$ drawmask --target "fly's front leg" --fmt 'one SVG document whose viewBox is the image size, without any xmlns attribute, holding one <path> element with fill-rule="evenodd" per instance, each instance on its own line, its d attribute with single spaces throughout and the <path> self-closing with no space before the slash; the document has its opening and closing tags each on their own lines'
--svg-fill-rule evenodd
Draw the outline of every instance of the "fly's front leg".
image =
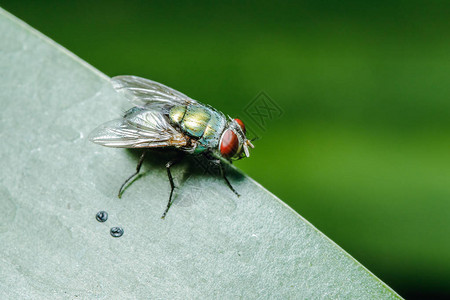
<svg viewBox="0 0 450 300">
<path fill-rule="evenodd" d="M 172 198 L 175 187 L 175 186 L 172 175 L 170 170 L 170 166 L 171 167 L 181 159 L 181 157 L 178 157 L 168 162 L 166 165 L 167 174 L 168 176 L 171 188 L 169 199 L 167 206 L 161 218 L 164 219 L 172 204 Z"/>
<path fill-rule="evenodd" d="M 231 184 L 226 176 L 225 171 L 225 169 L 223 165 L 223 162 L 219 160 L 220 171 L 222 176 L 226 182 L 229 188 L 239 197 L 240 197 L 240 195 L 234 188 Z"/>
<path fill-rule="evenodd" d="M 123 191 L 123 190 L 127 183 L 133 179 L 140 171 L 140 169 L 143 163 L 147 150 L 144 150 L 144 151 L 141 156 L 138 163 L 136 168 L 136 172 L 134 173 L 128 178 L 125 181 L 121 186 L 119 190 L 118 197 L 119 198 L 121 198 Z"/>
</svg>

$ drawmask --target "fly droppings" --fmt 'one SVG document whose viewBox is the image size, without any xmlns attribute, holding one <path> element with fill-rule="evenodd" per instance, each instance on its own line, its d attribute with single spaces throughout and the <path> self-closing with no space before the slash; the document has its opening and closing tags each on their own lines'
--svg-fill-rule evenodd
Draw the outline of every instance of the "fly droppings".
<svg viewBox="0 0 450 300">
<path fill-rule="evenodd" d="M 112 237 L 120 237 L 122 236 L 124 232 L 123 228 L 119 227 L 113 227 L 110 229 L 110 233 Z"/>
<path fill-rule="evenodd" d="M 103 222 L 107 221 L 108 217 L 108 213 L 105 211 L 100 211 L 96 214 L 96 218 L 98 222 Z"/>
</svg>

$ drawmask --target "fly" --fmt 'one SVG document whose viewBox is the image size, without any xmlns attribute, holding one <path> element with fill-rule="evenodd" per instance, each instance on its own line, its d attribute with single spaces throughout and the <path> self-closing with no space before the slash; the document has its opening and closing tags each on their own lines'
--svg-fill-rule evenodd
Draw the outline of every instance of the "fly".
<svg viewBox="0 0 450 300">
<path fill-rule="evenodd" d="M 220 167 L 221 173 L 227 185 L 236 195 L 240 196 L 226 177 L 223 164 L 229 162 L 249 156 L 249 147 L 254 148 L 253 144 L 247 139 L 245 125 L 241 120 L 228 117 L 221 112 L 208 105 L 199 102 L 165 85 L 146 79 L 135 76 L 116 76 L 111 79 L 112 85 L 116 91 L 128 98 L 135 106 L 126 112 L 122 118 L 110 121 L 100 126 L 90 134 L 90 141 L 103 146 L 121 148 L 140 148 L 144 149 L 136 168 L 136 172 L 126 179 L 119 189 L 118 197 L 120 198 L 127 183 L 139 174 L 147 149 L 156 148 L 173 148 L 185 153 L 195 155 L 202 155 L 207 159 Z M 167 161 L 166 168 L 171 189 L 168 203 L 162 217 L 164 219 L 172 203 L 173 192 L 175 187 L 170 169 L 178 160 Z"/>
</svg>

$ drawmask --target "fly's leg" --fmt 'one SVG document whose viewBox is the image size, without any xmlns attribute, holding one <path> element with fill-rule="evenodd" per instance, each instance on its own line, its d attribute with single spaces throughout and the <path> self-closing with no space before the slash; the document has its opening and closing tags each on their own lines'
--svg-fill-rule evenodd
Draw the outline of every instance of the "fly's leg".
<svg viewBox="0 0 450 300">
<path fill-rule="evenodd" d="M 228 186 L 237 196 L 238 197 L 240 197 L 240 195 L 234 188 L 231 184 L 226 176 L 225 171 L 225 169 L 223 165 L 222 161 L 219 162 L 220 170 L 221 174 L 224 179 L 226 182 Z"/>
<path fill-rule="evenodd" d="M 123 184 L 121 186 L 119 190 L 118 197 L 119 198 L 121 198 L 123 191 L 123 190 L 127 183 L 131 181 L 140 171 L 140 169 L 143 163 L 145 155 L 147 151 L 145 149 L 141 156 L 138 163 L 136 168 L 136 172 L 131 175 L 131 176 L 127 178 Z"/>
<path fill-rule="evenodd" d="M 168 162 L 166 165 L 167 174 L 168 176 L 171 188 L 169 199 L 167 206 L 161 218 L 164 219 L 172 204 L 172 198 L 175 187 L 175 186 L 172 175 L 170 169 L 173 165 L 179 161 L 181 157 L 178 157 Z"/>
</svg>

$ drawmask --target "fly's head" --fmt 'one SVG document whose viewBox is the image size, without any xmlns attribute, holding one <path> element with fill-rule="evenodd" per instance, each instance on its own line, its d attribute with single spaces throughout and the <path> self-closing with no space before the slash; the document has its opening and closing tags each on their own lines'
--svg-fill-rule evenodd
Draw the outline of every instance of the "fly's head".
<svg viewBox="0 0 450 300">
<path fill-rule="evenodd" d="M 250 156 L 249 147 L 254 148 L 254 147 L 250 140 L 247 139 L 246 135 L 246 131 L 244 123 L 239 119 L 232 119 L 230 118 L 226 127 L 221 136 L 219 143 L 219 149 L 220 155 L 224 158 L 228 160 L 235 160 Z"/>
</svg>

